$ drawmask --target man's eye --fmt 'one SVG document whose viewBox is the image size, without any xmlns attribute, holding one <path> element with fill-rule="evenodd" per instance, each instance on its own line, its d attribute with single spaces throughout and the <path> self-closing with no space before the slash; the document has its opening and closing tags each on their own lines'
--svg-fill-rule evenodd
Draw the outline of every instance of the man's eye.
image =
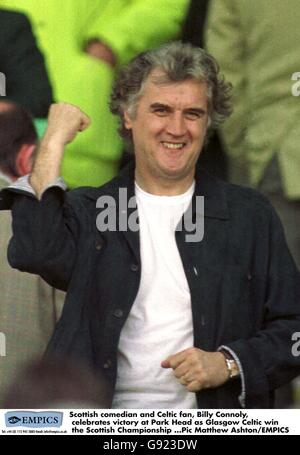
<svg viewBox="0 0 300 455">
<path fill-rule="evenodd" d="M 187 112 L 186 114 L 186 118 L 190 120 L 196 120 L 202 117 L 201 113 L 197 112 Z"/>
<path fill-rule="evenodd" d="M 158 115 L 161 116 L 167 115 L 168 112 L 167 109 L 163 108 L 155 108 L 153 112 Z"/>
</svg>

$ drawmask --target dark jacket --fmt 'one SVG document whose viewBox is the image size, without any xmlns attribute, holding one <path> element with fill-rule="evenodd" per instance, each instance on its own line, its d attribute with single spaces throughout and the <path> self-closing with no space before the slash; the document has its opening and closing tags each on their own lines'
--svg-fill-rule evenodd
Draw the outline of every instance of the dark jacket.
<svg viewBox="0 0 300 455">
<path fill-rule="evenodd" d="M 0 9 L 0 72 L 4 73 L 6 78 L 6 98 L 23 105 L 33 116 L 42 118 L 47 116 L 49 107 L 52 101 L 52 92 L 45 66 L 43 56 L 39 50 L 28 19 L 25 15 L 16 12 Z M 5 99 L 5 97 L 1 97 L 0 100 Z"/>
<path fill-rule="evenodd" d="M 204 239 L 197 243 L 185 242 L 185 232 L 176 231 L 176 240 L 191 293 L 195 347 L 214 352 L 222 343 L 235 351 L 243 367 L 246 390 L 246 408 L 272 408 L 273 390 L 300 373 L 300 356 L 292 356 L 292 334 L 300 331 L 300 283 L 299 274 L 287 248 L 280 222 L 269 203 L 255 191 L 225 183 L 199 171 L 196 178 L 195 195 L 205 195 L 205 228 Z M 4 194 L 2 204 L 13 203 L 14 233 L 9 249 L 9 261 L 13 267 L 39 274 L 51 284 L 69 291 L 63 313 L 47 352 L 77 356 L 97 367 L 102 366 L 111 383 L 115 383 L 117 364 L 117 350 L 120 333 L 138 292 L 141 269 L 138 232 L 99 232 L 96 227 L 96 217 L 100 210 L 95 207 L 99 196 L 110 195 L 117 201 L 119 188 L 127 188 L 129 198 L 134 194 L 134 168 L 125 168 L 119 176 L 101 188 L 81 188 L 65 194 L 58 188 L 47 189 L 40 203 L 32 197 L 19 194 Z M 241 390 L 240 380 L 235 380 L 216 389 L 204 390 L 197 393 L 199 408 L 240 408 L 238 397 Z M 199 215 L 194 211 L 193 218 Z"/>
</svg>

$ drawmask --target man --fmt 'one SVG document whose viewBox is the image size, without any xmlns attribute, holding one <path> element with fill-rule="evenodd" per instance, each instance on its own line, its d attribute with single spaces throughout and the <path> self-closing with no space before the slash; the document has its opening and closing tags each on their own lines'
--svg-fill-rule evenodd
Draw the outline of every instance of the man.
<svg viewBox="0 0 300 455">
<path fill-rule="evenodd" d="M 140 55 L 120 72 L 112 95 L 111 110 L 120 116 L 122 134 L 133 139 L 136 163 L 123 170 L 119 176 L 101 188 L 82 188 L 65 194 L 58 180 L 64 146 L 89 125 L 89 119 L 76 106 L 55 105 L 50 112 L 49 125 L 39 151 L 28 189 L 22 191 L 18 186 L 2 195 L 12 207 L 14 221 L 14 235 L 9 248 L 9 260 L 14 267 L 40 274 L 50 283 L 68 291 L 62 317 L 49 346 L 49 352 L 84 359 L 97 368 L 102 368 L 115 389 L 112 407 L 129 408 L 200 408 L 272 407 L 274 389 L 298 374 L 300 363 L 290 340 L 299 329 L 299 276 L 285 243 L 280 222 L 267 201 L 253 190 L 236 187 L 214 179 L 195 167 L 209 128 L 217 126 L 230 112 L 228 86 L 218 75 L 216 61 L 201 49 L 178 42 Z M 205 201 L 203 241 L 200 231 L 203 219 L 201 195 Z"/>
<path fill-rule="evenodd" d="M 1 401 L 11 383 L 15 379 L 20 369 L 24 363 L 42 355 L 53 331 L 63 303 L 61 292 L 56 291 L 45 283 L 41 278 L 14 270 L 9 265 L 7 261 L 7 245 L 12 234 L 11 227 L 11 214 L 7 212 L 0 212 L 0 315 L 1 351 L 0 362 L 0 399 Z M 35 151 L 37 139 L 31 116 L 23 107 L 10 102 L 0 100 L 0 185 L 1 189 L 19 177 L 29 173 L 32 169 L 33 157 Z"/>
<path fill-rule="evenodd" d="M 32 31 L 30 23 L 26 16 L 17 12 L 0 9 L 0 70 L 5 76 L 5 86 L 6 98 L 23 106 L 36 118 L 46 118 L 50 105 L 53 101 L 51 88 L 44 63 L 44 58 L 37 46 L 35 38 Z"/>
</svg>

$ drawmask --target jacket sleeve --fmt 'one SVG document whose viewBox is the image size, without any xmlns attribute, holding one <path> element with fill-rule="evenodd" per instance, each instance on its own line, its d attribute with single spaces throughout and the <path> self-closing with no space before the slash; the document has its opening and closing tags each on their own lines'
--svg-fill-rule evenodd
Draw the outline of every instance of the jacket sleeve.
<svg viewBox="0 0 300 455">
<path fill-rule="evenodd" d="M 300 353 L 295 348 L 295 334 L 300 335 L 300 276 L 287 247 L 282 227 L 276 214 L 272 209 L 269 232 L 269 249 L 268 276 L 266 276 L 266 295 L 261 327 L 250 339 L 241 339 L 226 344 L 238 357 L 243 368 L 245 383 L 246 399 L 245 404 L 246 408 L 269 407 L 270 392 L 293 379 L 300 374 Z"/>
<path fill-rule="evenodd" d="M 34 117 L 42 118 L 47 116 L 49 107 L 53 100 L 52 91 L 44 62 L 44 58 L 38 47 L 29 21 L 24 14 L 8 11 L 0 11 L 1 36 L 2 38 L 0 51 L 1 57 L 1 71 L 6 75 L 6 80 L 7 98 L 19 103 L 28 109 Z"/>
<path fill-rule="evenodd" d="M 176 38 L 180 36 L 181 28 L 186 15 L 189 4 L 189 0 L 163 0 L 134 0 L 127 2 L 116 0 L 110 0 L 104 10 L 89 28 L 86 33 L 85 39 L 98 38 L 110 46 L 117 57 L 119 65 L 127 62 L 137 54 L 147 49 L 155 47 L 168 40 Z"/>
<path fill-rule="evenodd" d="M 52 187 L 44 193 L 40 202 L 34 196 L 20 192 L 4 191 L 10 194 L 11 207 L 13 220 L 13 235 L 8 248 L 8 260 L 11 266 L 20 270 L 39 275 L 54 287 L 66 291 L 71 277 L 75 261 L 78 230 L 78 223 L 71 205 L 66 201 L 67 196 L 59 187 Z"/>
</svg>

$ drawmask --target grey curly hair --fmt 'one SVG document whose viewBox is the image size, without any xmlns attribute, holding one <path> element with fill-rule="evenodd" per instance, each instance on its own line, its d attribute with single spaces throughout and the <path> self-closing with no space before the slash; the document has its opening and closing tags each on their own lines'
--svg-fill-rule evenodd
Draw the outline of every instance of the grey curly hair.
<svg viewBox="0 0 300 455">
<path fill-rule="evenodd" d="M 122 138 L 131 138 L 131 131 L 127 129 L 124 124 L 124 112 L 127 111 L 131 118 L 135 117 L 138 100 L 139 100 L 143 93 L 145 83 L 150 73 L 157 68 L 161 69 L 164 76 L 158 79 L 156 83 L 167 83 L 178 82 L 190 79 L 194 79 L 200 82 L 206 82 L 208 87 L 208 103 L 209 125 L 211 129 L 217 128 L 231 113 L 231 84 L 224 81 L 224 78 L 219 75 L 219 68 L 215 59 L 209 54 L 201 48 L 192 46 L 191 44 L 175 41 L 155 49 L 142 53 L 137 56 L 128 64 L 121 68 L 115 81 L 111 97 L 110 105 L 110 109 L 112 113 L 119 116 L 121 125 L 119 131 Z"/>
</svg>

